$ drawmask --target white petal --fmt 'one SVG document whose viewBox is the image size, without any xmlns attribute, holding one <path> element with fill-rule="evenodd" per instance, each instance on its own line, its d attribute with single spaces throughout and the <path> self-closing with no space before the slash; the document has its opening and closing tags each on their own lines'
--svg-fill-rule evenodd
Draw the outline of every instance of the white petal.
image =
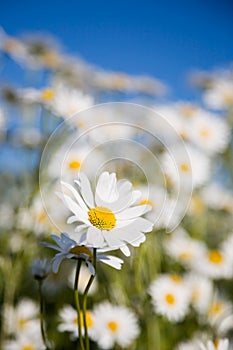
<svg viewBox="0 0 233 350">
<path fill-rule="evenodd" d="M 130 251 L 127 245 L 124 245 L 120 247 L 120 249 L 124 255 L 128 257 L 129 256 L 131 255 Z"/>
<path fill-rule="evenodd" d="M 120 270 L 124 261 L 121 259 L 117 257 L 111 256 L 103 256 L 105 255 L 101 256 L 101 255 L 98 257 L 100 261 L 106 264 L 119 270 Z"/>
<path fill-rule="evenodd" d="M 82 195 L 84 200 L 90 208 L 92 208 L 96 205 L 94 205 L 94 200 L 92 191 L 89 180 L 85 174 L 81 172 L 79 172 L 78 177 L 78 181 L 75 180 L 75 184 L 76 182 L 80 187 L 80 191 Z"/>
<path fill-rule="evenodd" d="M 96 188 L 96 192 L 95 197 L 97 205 L 101 205 L 103 204 L 98 204 L 97 202 L 102 200 L 108 203 L 110 203 L 116 201 L 119 197 L 119 195 L 117 189 L 117 184 L 116 175 L 115 173 L 109 174 L 108 172 L 104 172 L 100 175 Z"/>
<path fill-rule="evenodd" d="M 87 233 L 87 244 L 89 244 L 93 247 L 99 248 L 103 247 L 104 242 L 104 238 L 100 230 L 97 229 L 93 227 L 89 227 Z"/>
<path fill-rule="evenodd" d="M 61 180 L 61 184 L 70 190 L 74 196 L 77 201 L 79 205 L 83 210 L 88 211 L 88 209 L 85 203 L 78 192 L 69 184 L 62 181 Z"/>
<path fill-rule="evenodd" d="M 61 193 L 56 193 L 59 198 L 61 198 L 68 209 L 74 213 L 80 221 L 87 222 L 87 217 L 88 219 L 87 213 L 76 203 L 68 196 Z"/>
<path fill-rule="evenodd" d="M 144 214 L 150 210 L 151 210 L 151 206 L 149 205 L 137 205 L 139 206 L 132 207 L 125 210 L 116 215 L 117 220 L 126 219 L 126 220 L 138 217 Z"/>
</svg>

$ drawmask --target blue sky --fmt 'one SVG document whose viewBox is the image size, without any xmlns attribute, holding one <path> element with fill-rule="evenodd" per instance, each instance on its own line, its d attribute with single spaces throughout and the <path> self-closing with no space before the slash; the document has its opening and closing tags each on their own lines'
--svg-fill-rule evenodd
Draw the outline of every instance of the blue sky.
<svg viewBox="0 0 233 350">
<path fill-rule="evenodd" d="M 65 50 L 71 53 L 78 54 L 89 62 L 110 70 L 124 71 L 133 74 L 147 74 L 161 79 L 171 86 L 174 98 L 191 98 L 194 93 L 188 86 L 186 82 L 186 74 L 195 69 L 210 70 L 214 68 L 228 65 L 233 59 L 233 3 L 229 0 L 202 0 L 190 1 L 186 0 L 132 1 L 73 1 L 32 1 L 26 0 L 10 1 L 1 4 L 0 24 L 10 35 L 18 35 L 29 32 L 47 32 L 57 37 L 63 44 Z"/>
</svg>

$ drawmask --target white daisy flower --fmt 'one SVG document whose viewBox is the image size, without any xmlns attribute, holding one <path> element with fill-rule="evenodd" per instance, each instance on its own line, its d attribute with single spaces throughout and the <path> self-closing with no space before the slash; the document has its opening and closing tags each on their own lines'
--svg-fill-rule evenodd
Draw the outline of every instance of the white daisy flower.
<svg viewBox="0 0 233 350">
<path fill-rule="evenodd" d="M 191 302 L 195 310 L 201 315 L 205 314 L 207 311 L 209 307 L 212 298 L 213 292 L 213 286 L 212 281 L 200 275 L 193 273 L 188 274 L 185 278 L 190 287 L 191 293 Z"/>
<path fill-rule="evenodd" d="M 95 325 L 95 333 L 94 338 L 98 345 L 102 349 L 112 349 L 115 343 L 122 347 L 125 348 L 129 346 L 139 334 L 139 329 L 136 316 L 133 312 L 124 306 L 120 306 L 112 305 L 107 301 L 95 306 L 93 311 L 94 319 L 98 320 Z"/>
<path fill-rule="evenodd" d="M 229 348 L 229 340 L 227 339 L 216 339 L 214 342 L 209 340 L 207 342 L 205 346 L 203 343 L 200 343 L 200 350 L 228 350 Z"/>
<path fill-rule="evenodd" d="M 223 323 L 227 318 L 233 314 L 233 308 L 232 303 L 228 300 L 217 294 L 215 294 L 212 299 L 210 303 L 206 314 L 207 320 L 207 321 L 210 325 L 216 329 L 221 329 L 222 325 L 222 321 Z"/>
<path fill-rule="evenodd" d="M 65 305 L 60 311 L 59 313 L 60 319 L 60 323 L 58 327 L 58 331 L 61 332 L 70 332 L 71 334 L 71 339 L 75 339 L 79 337 L 78 328 L 78 322 L 77 311 L 73 307 L 69 305 Z M 95 323 L 93 314 L 91 311 L 87 311 L 86 314 L 86 321 L 88 330 L 88 334 L 91 340 L 92 338 L 93 340 L 94 325 Z M 82 334 L 84 334 L 84 328 L 83 319 L 81 323 L 82 330 Z M 81 312 L 81 319 L 83 318 L 83 314 Z"/>
<path fill-rule="evenodd" d="M 38 325 L 38 330 L 32 329 L 27 335 L 23 334 L 19 335 L 16 339 L 5 342 L 4 346 L 4 350 L 45 350 L 45 345 L 44 347 L 40 334 L 39 322 Z"/>
<path fill-rule="evenodd" d="M 197 146 L 208 154 L 210 155 L 221 152 L 223 151 L 229 142 L 230 130 L 226 122 L 222 119 L 218 118 L 213 114 L 206 112 L 195 118 L 192 122 L 190 127 L 191 129 L 190 136 L 190 140 Z"/>
<path fill-rule="evenodd" d="M 233 79 L 215 78 L 217 79 L 213 80 L 211 88 L 206 90 L 203 95 L 203 99 L 205 104 L 212 109 L 217 110 L 223 110 L 227 109 L 231 106 L 233 105 Z"/>
<path fill-rule="evenodd" d="M 66 194 L 58 194 L 63 200 L 65 205 L 72 211 L 73 215 L 68 219 L 68 223 L 78 222 L 83 224 L 77 226 L 76 231 L 80 234 L 81 242 L 85 245 L 108 250 L 121 249 L 125 255 L 130 255 L 129 249 L 125 244 L 130 244 L 134 246 L 138 246 L 145 241 L 145 237 L 144 233 L 152 231 L 153 224 L 141 216 L 152 208 L 148 205 L 144 205 L 132 206 L 140 196 L 140 192 L 132 190 L 132 184 L 126 180 L 117 181 L 115 173 L 110 174 L 107 172 L 103 172 L 98 179 L 94 198 L 89 181 L 85 174 L 79 172 L 78 180 L 74 182 L 78 185 L 78 191 L 69 184 L 62 182 L 62 185 L 71 192 L 75 199 L 75 201 Z"/>
<path fill-rule="evenodd" d="M 208 158 L 202 153 L 188 144 L 185 144 L 183 147 L 174 145 L 172 151 L 173 159 L 170 152 L 165 152 L 162 156 L 161 161 L 164 168 L 165 175 L 171 180 L 172 184 L 180 189 L 181 186 L 187 189 L 195 188 L 201 185 L 207 181 L 210 175 L 210 162 Z"/>
<path fill-rule="evenodd" d="M 164 242 L 164 246 L 167 254 L 177 260 L 185 266 L 195 267 L 196 263 L 199 259 L 205 253 L 205 248 L 204 244 L 200 241 L 192 239 L 183 228 L 179 228 L 174 231 Z"/>
<path fill-rule="evenodd" d="M 217 279 L 225 278 L 226 279 L 232 278 L 233 274 L 233 267 L 232 262 L 229 258 L 227 254 L 222 250 L 224 249 L 207 249 L 205 253 L 204 254 L 200 256 L 198 261 L 196 261 L 195 268 L 199 273 L 204 275 L 210 278 Z"/>
<path fill-rule="evenodd" d="M 55 115 L 60 116 L 66 119 L 71 117 L 76 114 L 88 108 L 94 104 L 94 100 L 92 96 L 86 95 L 80 90 L 71 89 L 63 85 L 58 85 L 54 90 L 54 95 L 52 99 L 47 100 L 47 106 Z"/>
<path fill-rule="evenodd" d="M 24 298 L 14 307 L 6 305 L 4 309 L 4 320 L 5 328 L 8 334 L 13 334 L 18 335 L 23 334 L 27 334 L 39 327 L 39 318 L 38 320 L 39 312 L 38 307 L 34 301 Z"/>
<path fill-rule="evenodd" d="M 215 210 L 225 210 L 231 212 L 229 213 L 233 213 L 233 192 L 230 190 L 221 186 L 220 184 L 216 183 L 211 183 L 203 188 L 201 192 L 201 197 L 206 205 L 210 208 L 214 209 Z"/>
<path fill-rule="evenodd" d="M 152 298 L 152 302 L 156 313 L 166 317 L 170 322 L 177 322 L 182 321 L 188 312 L 191 295 L 190 294 L 190 290 L 185 282 L 182 277 L 175 275 L 168 275 L 164 274 L 157 278 L 151 285 L 149 289 L 149 293 Z"/>
</svg>

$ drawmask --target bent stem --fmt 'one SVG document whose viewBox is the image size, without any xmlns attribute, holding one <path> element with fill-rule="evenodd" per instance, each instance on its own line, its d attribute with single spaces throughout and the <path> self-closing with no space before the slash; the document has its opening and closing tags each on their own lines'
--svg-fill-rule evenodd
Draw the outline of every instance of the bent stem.
<svg viewBox="0 0 233 350">
<path fill-rule="evenodd" d="M 81 312 L 80 305 L 78 288 L 78 284 L 80 272 L 82 261 L 79 259 L 78 259 L 76 271 L 74 285 L 75 302 L 76 306 L 77 314 L 78 325 L 79 341 L 81 348 L 81 350 L 85 350 L 82 334 Z"/>
<path fill-rule="evenodd" d="M 40 327 L 42 339 L 45 346 L 46 350 L 51 350 L 51 346 L 49 342 L 46 334 L 46 330 L 44 316 L 44 302 L 42 290 L 42 283 L 44 283 L 40 280 L 39 282 L 38 280 L 39 294 L 40 312 Z"/>
<path fill-rule="evenodd" d="M 83 298 L 83 319 L 85 336 L 85 340 L 86 350 L 89 350 L 90 347 L 89 342 L 88 329 L 87 325 L 86 314 L 87 298 L 88 292 L 95 277 L 95 275 L 91 275 L 91 276 L 86 287 L 84 291 Z M 93 265 L 96 275 L 96 248 L 94 248 L 93 253 Z"/>
</svg>

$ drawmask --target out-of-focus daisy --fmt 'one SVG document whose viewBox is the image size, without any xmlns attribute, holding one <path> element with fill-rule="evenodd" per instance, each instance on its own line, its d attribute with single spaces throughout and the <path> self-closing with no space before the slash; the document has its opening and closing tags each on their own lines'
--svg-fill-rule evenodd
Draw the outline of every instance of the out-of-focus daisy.
<svg viewBox="0 0 233 350">
<path fill-rule="evenodd" d="M 172 149 L 172 156 L 169 152 L 165 152 L 162 156 L 161 161 L 164 168 L 165 174 L 171 181 L 173 185 L 179 188 L 182 187 L 189 189 L 195 188 L 201 185 L 207 181 L 210 175 L 210 161 L 205 155 L 186 143 L 183 147 L 174 145 Z"/>
<path fill-rule="evenodd" d="M 65 119 L 69 118 L 78 113 L 88 108 L 94 104 L 94 101 L 92 96 L 84 94 L 82 91 L 69 88 L 63 85 L 60 85 L 55 88 L 53 98 L 47 100 L 47 107 L 56 115 L 64 118 Z"/>
<path fill-rule="evenodd" d="M 208 323 L 213 327 L 218 330 L 222 323 L 227 317 L 233 313 L 233 308 L 232 303 L 228 300 L 217 294 L 215 294 L 212 299 L 210 303 L 206 314 L 207 320 Z"/>
<path fill-rule="evenodd" d="M 222 248 L 224 252 L 228 257 L 232 263 L 233 265 L 233 248 L 232 250 L 233 244 L 233 233 L 229 234 L 227 238 L 223 241 L 222 246 Z"/>
<path fill-rule="evenodd" d="M 38 330 L 32 329 L 27 335 L 23 334 L 19 335 L 16 339 L 7 341 L 4 344 L 4 350 L 45 350 L 45 345 L 44 347 L 40 334 L 39 322 L 38 325 Z"/>
<path fill-rule="evenodd" d="M 220 78 L 218 78 L 212 82 L 212 86 L 204 92 L 203 97 L 204 103 L 209 107 L 216 110 L 223 110 L 227 109 L 233 105 L 233 80 Z"/>
<path fill-rule="evenodd" d="M 114 173 L 103 172 L 100 176 L 98 180 L 94 196 L 88 179 L 84 173 L 79 173 L 77 182 L 75 181 L 78 186 L 78 191 L 70 185 L 63 182 L 62 185 L 71 192 L 75 199 L 75 201 L 70 197 L 64 193 L 59 195 L 63 200 L 65 205 L 72 211 L 73 215 L 68 219 L 68 223 L 78 222 L 83 224 L 77 226 L 76 230 L 79 235 L 82 243 L 88 246 L 110 250 L 121 249 L 126 255 L 130 255 L 129 249 L 125 244 L 130 244 L 134 246 L 138 246 L 145 241 L 145 237 L 144 233 L 151 231 L 153 226 L 152 222 L 140 217 L 151 209 L 150 205 L 143 205 L 131 206 L 136 202 L 140 195 L 140 191 L 134 191 L 130 182 L 126 180 L 117 181 L 116 174 Z"/>
<path fill-rule="evenodd" d="M 197 339 L 193 339 L 195 340 L 186 341 L 179 343 L 177 347 L 176 346 L 175 350 L 197 350 L 197 349 L 199 342 Z"/>
<path fill-rule="evenodd" d="M 210 113 L 206 112 L 205 113 L 197 117 L 193 120 L 191 125 L 190 140 L 197 146 L 205 152 L 210 155 L 223 151 L 229 142 L 230 130 L 225 121 L 221 119 Z"/>
<path fill-rule="evenodd" d="M 205 314 L 207 311 L 209 307 L 213 293 L 213 286 L 212 281 L 200 275 L 193 273 L 189 273 L 185 278 L 190 287 L 191 293 L 191 302 L 196 311 L 201 315 Z"/>
<path fill-rule="evenodd" d="M 181 263 L 186 266 L 192 267 L 196 265 L 196 261 L 198 261 L 200 257 L 204 254 L 205 250 L 205 246 L 201 241 L 195 240 L 188 236 L 185 230 L 181 228 L 174 230 L 171 236 L 164 240 L 164 246 L 167 254 L 177 260 Z"/>
<path fill-rule="evenodd" d="M 201 197 L 206 205 L 210 208 L 214 209 L 215 210 L 224 210 L 233 213 L 233 192 L 229 189 L 225 188 L 219 184 L 217 183 L 211 183 L 203 188 L 201 192 Z"/>
<path fill-rule="evenodd" d="M 168 275 L 164 274 L 157 278 L 151 285 L 149 289 L 149 293 L 152 298 L 152 302 L 156 313 L 166 317 L 170 322 L 177 322 L 182 321 L 188 312 L 191 294 L 190 293 L 190 289 L 181 276 L 173 275 Z"/>
<path fill-rule="evenodd" d="M 109 349 L 113 348 L 114 344 L 117 344 L 123 348 L 125 348 L 129 346 L 139 334 L 139 329 L 136 317 L 132 311 L 124 306 L 119 306 L 113 305 L 106 301 L 96 306 L 93 311 L 94 319 L 96 320 L 95 327 L 95 331 L 94 338 L 98 345 L 102 349 Z"/>
<path fill-rule="evenodd" d="M 220 249 L 207 249 L 204 254 L 200 255 L 199 259 L 200 260 L 196 261 L 195 268 L 200 273 L 210 278 L 216 279 L 225 278 L 227 279 L 232 278 L 233 272 L 233 266 L 231 261 L 228 256 L 221 247 Z"/>
<path fill-rule="evenodd" d="M 77 311 L 73 307 L 69 305 L 65 305 L 60 311 L 59 313 L 60 319 L 60 323 L 57 329 L 61 332 L 67 332 L 71 333 L 71 339 L 75 339 L 79 337 L 78 328 L 78 322 Z M 91 311 L 87 311 L 86 314 L 86 321 L 88 330 L 88 334 L 91 340 L 92 338 L 93 340 L 93 335 L 95 324 L 95 322 L 93 314 Z M 81 312 L 81 322 L 82 332 L 84 335 L 84 326 L 82 318 L 83 318 L 83 314 Z"/>
<path fill-rule="evenodd" d="M 59 252 L 52 258 L 51 263 L 53 272 L 56 273 L 58 272 L 61 262 L 65 259 L 80 259 L 84 261 L 88 267 L 92 275 L 94 275 L 95 271 L 93 266 L 91 262 L 93 255 L 93 249 L 90 249 L 83 245 L 79 245 L 76 241 L 72 239 L 65 233 L 61 233 L 61 236 L 59 237 L 56 235 L 50 235 L 57 245 L 45 242 L 40 242 L 44 246 L 53 249 Z M 113 256 L 103 255 L 97 253 L 97 260 L 102 262 L 117 269 L 121 269 L 121 267 L 123 260 L 119 258 Z"/>
<path fill-rule="evenodd" d="M 78 172 L 85 168 L 85 170 L 89 177 L 93 175 L 95 170 L 102 164 L 104 158 L 102 153 L 95 148 L 93 153 L 91 153 L 93 150 L 89 144 L 85 143 L 79 144 L 71 147 L 67 144 L 63 144 L 62 148 L 55 152 L 54 156 L 50 163 L 49 162 L 48 171 L 49 175 L 54 178 L 58 178 L 61 180 L 69 182 L 77 178 Z"/>
<path fill-rule="evenodd" d="M 34 330 L 38 328 L 39 330 L 38 308 L 35 302 L 30 299 L 23 299 L 14 307 L 6 305 L 4 311 L 4 320 L 5 328 L 8 334 L 20 335 L 21 334 L 28 334 Z"/>
<path fill-rule="evenodd" d="M 217 339 L 213 341 L 209 340 L 207 342 L 205 346 L 203 343 L 200 343 L 200 350 L 228 350 L 229 348 L 229 340 L 227 339 Z"/>
</svg>

